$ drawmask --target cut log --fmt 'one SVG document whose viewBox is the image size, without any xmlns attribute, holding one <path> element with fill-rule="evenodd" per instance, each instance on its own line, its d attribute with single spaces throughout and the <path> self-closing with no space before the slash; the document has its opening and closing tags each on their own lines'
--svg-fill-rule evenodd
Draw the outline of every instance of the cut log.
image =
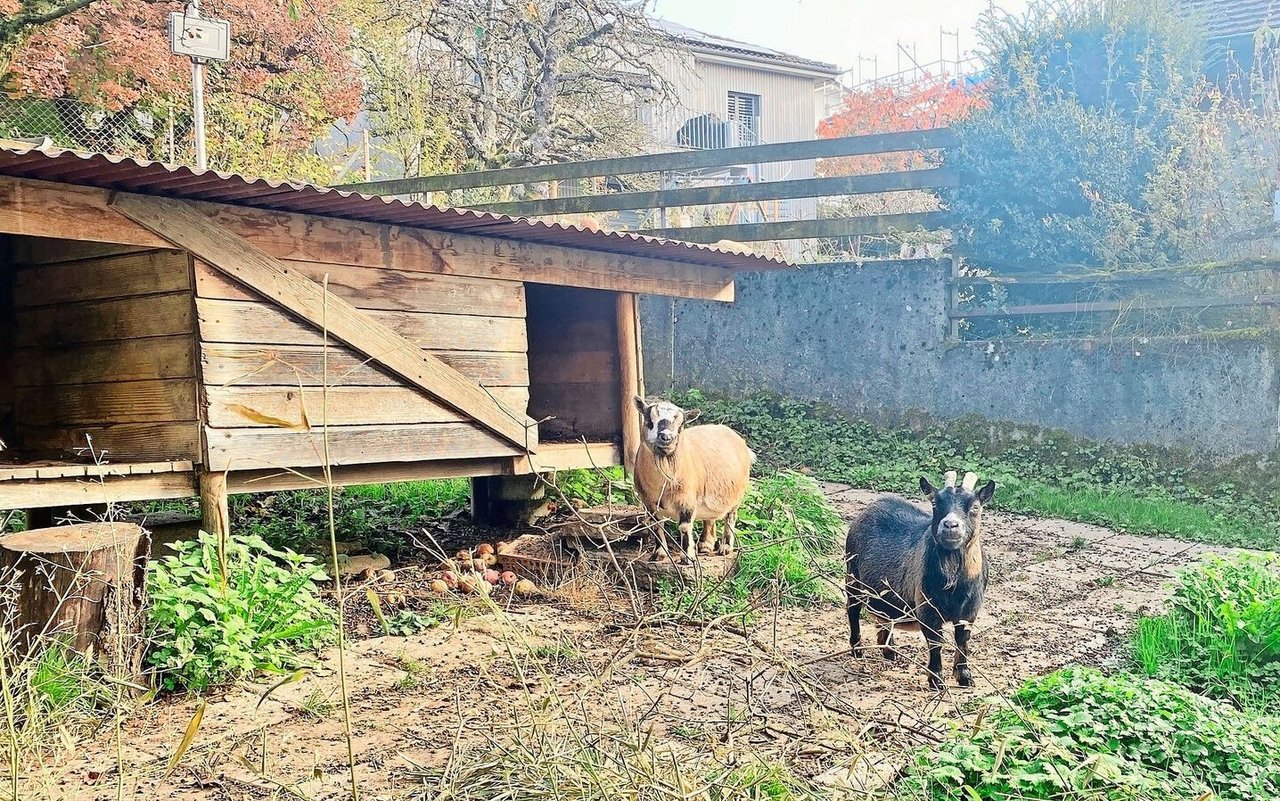
<svg viewBox="0 0 1280 801">
<path fill-rule="evenodd" d="M 28 530 L 0 538 L 0 581 L 10 590 L 3 595 L 3 622 L 15 635 L 16 646 L 22 654 L 41 643 L 57 638 L 76 651 L 96 657 L 115 676 L 135 680 L 141 675 L 145 532 L 137 524 L 102 522 Z"/>
</svg>

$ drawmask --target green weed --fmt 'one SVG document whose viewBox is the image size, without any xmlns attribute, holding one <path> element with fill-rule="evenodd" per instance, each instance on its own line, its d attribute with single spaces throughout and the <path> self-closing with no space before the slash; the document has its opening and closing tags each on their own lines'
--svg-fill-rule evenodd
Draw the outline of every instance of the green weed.
<svg viewBox="0 0 1280 801">
<path fill-rule="evenodd" d="M 960 728 L 938 745 L 917 752 L 897 797 L 935 801 L 970 801 L 1018 799 L 1157 801 L 1195 799 L 1210 791 L 1223 801 L 1248 801 L 1278 797 L 1280 783 L 1280 720 L 1248 714 L 1170 683 L 1122 674 L 1110 677 L 1090 668 L 1070 667 L 1030 681 L 991 714 L 979 729 Z"/>
<path fill-rule="evenodd" d="M 448 618 L 441 613 L 435 612 L 421 612 L 409 609 L 402 609 L 387 619 L 386 628 L 386 633 L 395 636 L 409 636 L 423 633 L 444 623 Z"/>
<path fill-rule="evenodd" d="M 251 535 L 232 536 L 227 539 L 225 578 L 215 537 L 202 531 L 197 540 L 176 544 L 175 553 L 148 564 L 149 614 L 148 625 L 152 646 L 147 658 L 159 675 L 163 687 L 198 691 L 259 671 L 282 672 L 299 666 L 299 652 L 311 650 L 328 641 L 335 630 L 332 612 L 318 598 L 318 585 L 326 576 L 314 559 L 271 547 L 259 537 Z"/>
<path fill-rule="evenodd" d="M 1133 642 L 1135 660 L 1146 674 L 1177 682 L 1210 697 L 1225 699 L 1244 708 L 1273 713 L 1280 712 L 1280 569 L 1275 560 L 1248 556 L 1232 561 L 1214 557 L 1181 573 L 1166 614 L 1140 619 Z"/>
</svg>

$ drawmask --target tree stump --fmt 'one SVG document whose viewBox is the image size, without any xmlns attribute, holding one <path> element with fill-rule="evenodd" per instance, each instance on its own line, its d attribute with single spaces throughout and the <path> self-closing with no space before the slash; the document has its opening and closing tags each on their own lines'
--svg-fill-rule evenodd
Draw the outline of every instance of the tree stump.
<svg viewBox="0 0 1280 801">
<path fill-rule="evenodd" d="M 104 522 L 69 525 L 24 531 L 0 538 L 0 583 L 3 587 L 3 623 L 13 633 L 18 653 L 28 653 L 34 647 L 56 638 L 78 652 L 94 656 L 114 675 L 133 680 L 141 675 L 146 534 L 138 524 Z"/>
</svg>

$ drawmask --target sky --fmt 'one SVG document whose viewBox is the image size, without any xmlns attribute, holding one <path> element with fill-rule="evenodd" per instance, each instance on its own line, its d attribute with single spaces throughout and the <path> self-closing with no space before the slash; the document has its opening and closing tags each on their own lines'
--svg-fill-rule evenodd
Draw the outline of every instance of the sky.
<svg viewBox="0 0 1280 801">
<path fill-rule="evenodd" d="M 939 60 L 940 46 L 945 48 L 947 61 L 955 58 L 956 38 L 949 35 L 940 42 L 939 31 L 959 32 L 960 52 L 971 51 L 978 45 L 972 28 L 977 18 L 992 4 L 991 0 L 655 0 L 655 14 L 698 30 L 836 64 L 843 69 L 856 68 L 862 55 L 861 72 L 863 80 L 870 80 L 876 67 L 881 77 L 911 67 L 908 57 L 899 55 L 897 46 L 900 41 L 909 51 L 914 45 L 916 58 L 921 65 Z M 1030 0 L 995 0 L 994 6 L 1017 14 L 1025 10 Z M 866 59 L 877 58 L 875 67 Z"/>
</svg>

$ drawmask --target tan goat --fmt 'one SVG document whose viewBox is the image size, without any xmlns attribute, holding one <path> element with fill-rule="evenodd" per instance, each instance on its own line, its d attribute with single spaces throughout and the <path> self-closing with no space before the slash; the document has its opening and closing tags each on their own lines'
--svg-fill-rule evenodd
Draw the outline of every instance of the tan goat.
<svg viewBox="0 0 1280 801">
<path fill-rule="evenodd" d="M 699 409 L 684 410 L 675 404 L 663 401 L 648 401 L 636 395 L 634 401 L 642 422 L 643 443 L 635 455 L 634 475 L 637 492 L 645 506 L 657 517 L 677 521 L 685 554 L 693 562 L 698 552 L 728 554 L 736 548 L 737 511 L 748 490 L 750 469 L 756 457 L 738 433 L 723 425 L 683 426 L 699 417 Z M 670 554 L 673 561 L 679 561 L 678 553 L 669 549 L 664 528 L 660 529 L 657 559 L 664 553 Z M 702 521 L 703 533 L 700 545 L 695 549 L 693 527 L 695 521 Z M 724 534 L 715 550 L 715 522 L 724 519 Z"/>
</svg>

